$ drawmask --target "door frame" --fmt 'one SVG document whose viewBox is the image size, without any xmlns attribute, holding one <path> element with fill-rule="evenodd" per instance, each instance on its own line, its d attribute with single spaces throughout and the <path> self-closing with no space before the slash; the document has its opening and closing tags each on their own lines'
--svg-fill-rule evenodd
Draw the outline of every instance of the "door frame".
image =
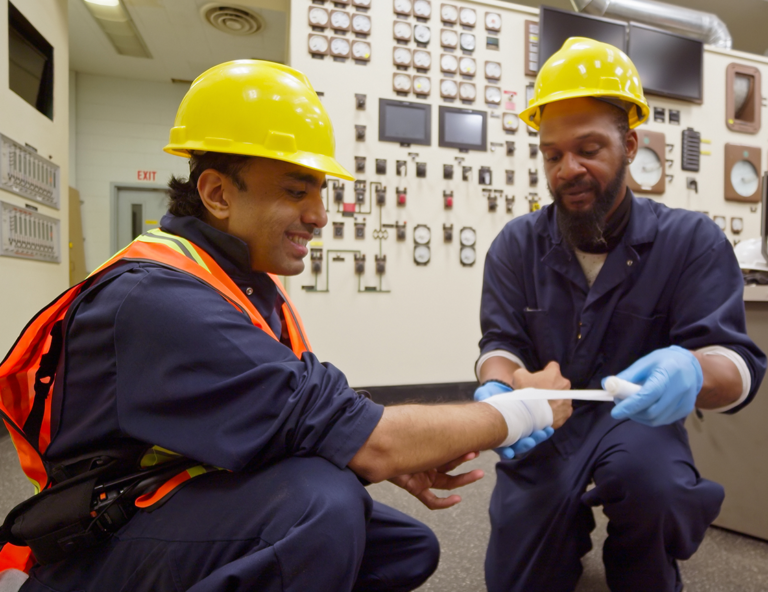
<svg viewBox="0 0 768 592">
<path fill-rule="evenodd" d="M 118 247 L 117 243 L 118 231 L 118 194 L 121 189 L 143 191 L 154 191 L 159 190 L 168 191 L 168 185 L 144 183 L 118 182 L 110 182 L 110 250 L 113 254 L 117 252 Z"/>
</svg>

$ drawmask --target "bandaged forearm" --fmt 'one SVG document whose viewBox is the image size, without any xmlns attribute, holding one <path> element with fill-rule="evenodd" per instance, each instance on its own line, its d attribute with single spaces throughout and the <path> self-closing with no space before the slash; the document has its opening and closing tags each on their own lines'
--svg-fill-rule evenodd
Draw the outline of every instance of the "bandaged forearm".
<svg viewBox="0 0 768 592">
<path fill-rule="evenodd" d="M 492 406 L 501 413 L 507 424 L 508 433 L 506 438 L 498 447 L 504 447 L 509 446 L 517 441 L 530 435 L 537 430 L 541 430 L 552 425 L 553 421 L 553 415 L 551 405 L 545 400 L 513 400 L 509 393 L 503 393 L 487 398 L 481 402 Z"/>
</svg>

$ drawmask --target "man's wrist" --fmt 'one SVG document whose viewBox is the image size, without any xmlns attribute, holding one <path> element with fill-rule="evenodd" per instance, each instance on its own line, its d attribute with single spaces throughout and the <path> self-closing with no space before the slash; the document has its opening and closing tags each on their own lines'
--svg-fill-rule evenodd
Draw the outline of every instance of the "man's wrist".
<svg viewBox="0 0 768 592">
<path fill-rule="evenodd" d="M 510 389 L 510 390 L 514 390 L 514 387 L 510 384 L 506 382 L 499 379 L 489 379 L 485 381 L 480 385 L 481 387 L 494 382 L 502 385 Z"/>
</svg>

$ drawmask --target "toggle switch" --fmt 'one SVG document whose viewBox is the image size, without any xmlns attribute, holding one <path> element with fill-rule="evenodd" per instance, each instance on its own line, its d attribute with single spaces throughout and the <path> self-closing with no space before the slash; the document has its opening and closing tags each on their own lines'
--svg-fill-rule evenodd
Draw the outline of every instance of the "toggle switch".
<svg viewBox="0 0 768 592">
<path fill-rule="evenodd" d="M 514 214 L 514 210 L 513 212 L 515 197 L 513 196 L 505 196 L 506 213 L 512 215 Z"/>
<path fill-rule="evenodd" d="M 364 274 L 365 270 L 365 262 L 366 258 L 365 254 L 354 254 L 354 265 L 355 273 L 359 275 Z"/>
<path fill-rule="evenodd" d="M 397 206 L 405 206 L 407 199 L 407 188 L 396 188 L 397 200 Z"/>
<path fill-rule="evenodd" d="M 401 160 L 397 160 L 396 163 L 396 172 L 397 176 L 404 176 L 406 175 L 407 167 L 407 161 Z"/>
<path fill-rule="evenodd" d="M 312 248 L 310 252 L 311 268 L 311 272 L 314 274 L 318 274 L 322 272 L 323 249 Z"/>
<path fill-rule="evenodd" d="M 529 169 L 529 185 L 533 187 L 533 186 L 537 186 L 538 182 L 538 173 L 537 169 Z"/>
<path fill-rule="evenodd" d="M 355 222 L 355 239 L 362 240 L 360 239 L 365 239 L 365 221 L 360 222 Z"/>
<path fill-rule="evenodd" d="M 450 243 L 453 239 L 453 224 L 447 224 L 443 223 L 443 239 L 445 243 Z"/>
<path fill-rule="evenodd" d="M 375 255 L 375 261 L 376 273 L 380 275 L 384 274 L 386 271 L 386 255 Z"/>
<path fill-rule="evenodd" d="M 453 165 L 443 165 L 443 179 L 448 180 L 452 180 L 453 178 L 454 173 L 454 169 Z"/>
<path fill-rule="evenodd" d="M 427 174 L 427 164 L 422 162 L 423 163 L 416 163 L 416 176 L 419 178 L 426 178 Z"/>
<path fill-rule="evenodd" d="M 376 191 L 376 204 L 379 206 L 384 206 L 386 202 L 386 187 L 380 186 Z"/>
<path fill-rule="evenodd" d="M 344 237 L 344 222 L 333 222 L 333 237 L 340 239 Z"/>
<path fill-rule="evenodd" d="M 492 173 L 490 167 L 480 167 L 479 172 L 479 176 L 478 183 L 481 185 L 492 185 Z"/>
<path fill-rule="evenodd" d="M 341 183 L 336 183 L 333 188 L 333 196 L 334 202 L 338 204 L 344 202 L 344 193 L 345 185 Z"/>
<path fill-rule="evenodd" d="M 465 181 L 470 181 L 471 177 L 472 167 L 470 166 L 463 166 L 462 169 L 462 180 Z"/>
<path fill-rule="evenodd" d="M 444 209 L 452 209 L 453 207 L 454 199 L 453 195 L 453 191 L 449 190 L 443 190 L 444 205 Z"/>
<path fill-rule="evenodd" d="M 498 199 L 496 195 L 489 194 L 487 195 L 488 207 L 488 211 L 491 212 L 496 212 L 498 207 Z"/>
<path fill-rule="evenodd" d="M 386 173 L 387 166 L 386 165 L 386 160 L 384 159 L 376 159 L 376 174 L 381 175 L 385 175 Z"/>
<path fill-rule="evenodd" d="M 361 110 L 365 110 L 366 108 L 366 95 L 364 94 L 355 94 L 355 101 L 356 109 Z"/>
<path fill-rule="evenodd" d="M 355 125 L 355 132 L 356 140 L 359 141 L 364 141 L 366 136 L 366 126 L 362 125 Z"/>
<path fill-rule="evenodd" d="M 514 177 L 515 171 L 513 170 L 506 170 L 505 173 L 506 185 L 514 185 Z"/>
<path fill-rule="evenodd" d="M 366 158 L 367 157 L 355 157 L 355 172 L 358 173 L 365 173 Z"/>
<path fill-rule="evenodd" d="M 356 203 L 360 204 L 364 203 L 365 199 L 366 185 L 366 181 L 362 180 L 357 180 L 359 181 L 355 181 L 354 189 L 355 193 L 355 199 Z"/>
<path fill-rule="evenodd" d="M 515 142 L 513 141 L 507 141 L 505 142 L 506 146 L 506 155 L 509 156 L 514 156 L 515 152 Z"/>
<path fill-rule="evenodd" d="M 538 155 L 539 149 L 539 145 L 535 143 L 531 143 L 530 142 L 529 147 L 530 158 L 536 158 Z"/>
<path fill-rule="evenodd" d="M 400 224 L 396 222 L 395 224 L 396 232 L 396 237 L 397 241 L 406 241 L 406 223 Z"/>
</svg>

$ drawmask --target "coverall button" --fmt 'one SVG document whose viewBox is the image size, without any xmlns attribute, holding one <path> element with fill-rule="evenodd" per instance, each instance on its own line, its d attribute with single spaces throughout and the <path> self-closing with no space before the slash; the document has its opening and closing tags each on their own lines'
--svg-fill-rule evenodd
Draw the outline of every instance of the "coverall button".
<svg viewBox="0 0 768 592">
<path fill-rule="evenodd" d="M 252 287 L 247 287 L 245 290 L 246 295 L 250 296 L 251 295 L 252 295 L 254 291 Z"/>
<path fill-rule="evenodd" d="M 630 259 L 631 260 L 627 260 L 627 264 L 628 266 L 632 266 L 633 265 L 633 261 Z"/>
</svg>

